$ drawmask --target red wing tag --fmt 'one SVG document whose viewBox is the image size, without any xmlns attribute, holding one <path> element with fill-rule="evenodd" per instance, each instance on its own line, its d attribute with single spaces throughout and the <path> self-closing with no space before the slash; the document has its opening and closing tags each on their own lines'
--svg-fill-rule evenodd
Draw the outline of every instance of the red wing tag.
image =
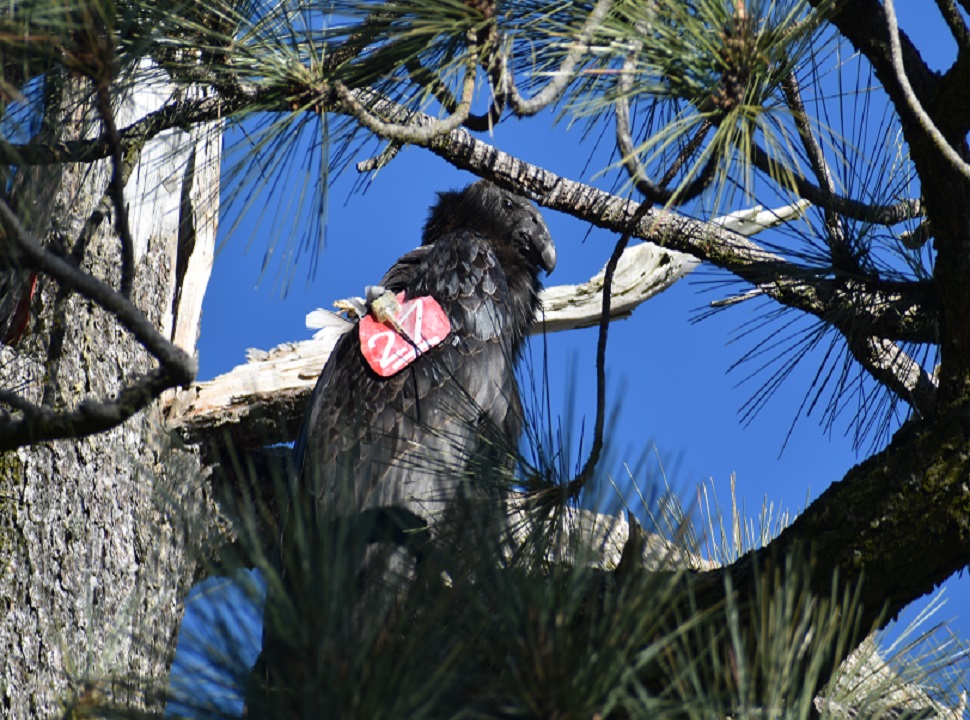
<svg viewBox="0 0 970 720">
<path fill-rule="evenodd" d="M 362 354 L 372 369 L 381 377 L 389 377 L 397 373 L 429 349 L 441 343 L 447 336 L 451 329 L 449 320 L 440 306 L 432 297 L 427 296 L 406 300 L 403 292 L 396 295 L 401 308 L 393 317 L 399 327 L 408 337 L 404 337 L 389 323 L 379 323 L 370 313 L 359 321 L 359 336 Z"/>
</svg>

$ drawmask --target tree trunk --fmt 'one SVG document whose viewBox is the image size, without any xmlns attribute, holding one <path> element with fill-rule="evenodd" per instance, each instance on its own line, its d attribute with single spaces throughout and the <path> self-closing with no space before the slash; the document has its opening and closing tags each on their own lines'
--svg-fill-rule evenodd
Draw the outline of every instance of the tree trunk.
<svg viewBox="0 0 970 720">
<path fill-rule="evenodd" d="M 0 455 L 0 696 L 0 715 L 8 719 L 45 717 L 96 701 L 152 706 L 151 690 L 166 681 L 185 596 L 196 568 L 186 529 L 211 515 L 197 451 L 184 449 L 165 431 L 158 403 L 111 431 L 79 440 L 47 442 Z M 157 327 L 194 354 L 202 296 L 208 280 L 216 228 L 220 145 L 219 128 L 202 126 L 189 132 L 169 131 L 145 146 L 126 188 L 137 272 L 131 298 Z M 18 356 L 9 361 L 21 376 L 30 376 L 39 401 L 45 381 L 56 407 L 76 405 L 84 397 L 108 398 L 129 378 L 154 366 L 149 354 L 108 313 L 78 295 L 60 296 L 55 282 L 42 278 L 29 331 Z M 92 165 L 50 166 L 37 182 L 59 182 L 47 242 L 61 242 L 68 253 L 103 199 L 112 168 L 107 159 Z M 110 211 L 84 252 L 82 268 L 116 288 L 120 277 L 120 248 Z M 115 110 L 120 125 L 125 125 L 168 101 L 173 89 L 154 74 Z M 64 102 L 55 120 L 62 133 L 82 135 L 91 124 L 85 102 Z M 53 348 L 63 332 L 63 353 Z M 63 93 L 78 98 L 77 87 Z"/>
</svg>

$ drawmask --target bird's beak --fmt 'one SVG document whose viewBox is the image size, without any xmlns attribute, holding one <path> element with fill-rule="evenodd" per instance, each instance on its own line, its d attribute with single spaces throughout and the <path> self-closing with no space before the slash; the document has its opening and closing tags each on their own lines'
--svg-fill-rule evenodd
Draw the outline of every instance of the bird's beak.
<svg viewBox="0 0 970 720">
<path fill-rule="evenodd" d="M 547 274 L 551 273 L 554 269 L 556 265 L 557 255 L 555 246 L 550 235 L 546 232 L 536 239 L 535 244 L 541 258 L 541 265 Z"/>
</svg>

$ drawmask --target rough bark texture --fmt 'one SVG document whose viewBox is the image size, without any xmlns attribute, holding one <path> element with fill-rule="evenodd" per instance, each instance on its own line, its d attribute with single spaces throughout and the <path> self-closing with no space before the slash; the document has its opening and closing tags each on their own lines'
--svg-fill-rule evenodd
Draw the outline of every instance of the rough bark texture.
<svg viewBox="0 0 970 720">
<path fill-rule="evenodd" d="M 153 704 L 144 691 L 165 680 L 186 593 L 194 571 L 194 559 L 187 551 L 186 522 L 198 522 L 207 504 L 197 451 L 178 448 L 163 428 L 160 410 L 155 405 L 109 432 L 76 441 L 49 442 L 0 455 L 0 714 L 4 718 L 48 717 L 99 700 Z M 127 187 L 137 271 L 132 298 L 156 326 L 178 337 L 192 353 L 198 330 L 198 309 L 185 308 L 181 317 L 196 316 L 194 329 L 172 320 L 182 298 L 202 295 L 194 291 L 180 292 L 175 271 L 179 237 L 190 227 L 196 246 L 213 246 L 216 210 L 192 200 L 218 198 L 218 130 L 201 128 L 167 133 L 146 150 Z M 42 286 L 34 306 L 35 319 L 18 365 L 40 382 L 52 332 L 64 326 L 64 349 L 56 376 L 57 402 L 73 404 L 87 396 L 109 396 L 125 378 L 154 366 L 146 351 L 109 315 L 79 296 L 69 297 L 65 311 L 54 316 L 56 287 L 49 281 Z M 90 166 L 76 165 L 61 169 L 61 190 L 55 203 L 53 235 L 71 243 L 104 193 L 111 168 L 103 161 Z M 86 251 L 83 268 L 117 288 L 119 280 L 119 243 L 106 221 Z M 140 113 L 163 98 L 164 87 L 154 83 L 148 98 L 141 96 L 125 110 Z M 184 281 L 204 288 L 209 274 L 203 258 L 202 267 Z M 83 127 L 78 112 L 63 118 L 65 128 Z M 187 172 L 186 154 L 194 155 L 193 172 Z"/>
<path fill-rule="evenodd" d="M 913 422 L 899 430 L 889 447 L 849 471 L 844 479 L 833 484 L 760 555 L 780 556 L 798 546 L 811 548 L 815 567 L 813 583 L 822 594 L 831 586 L 833 572 L 837 570 L 843 582 L 862 580 L 863 621 L 870 624 L 882 617 L 887 622 L 913 599 L 928 593 L 970 561 L 970 426 L 966 406 L 949 410 L 931 421 Z"/>
</svg>

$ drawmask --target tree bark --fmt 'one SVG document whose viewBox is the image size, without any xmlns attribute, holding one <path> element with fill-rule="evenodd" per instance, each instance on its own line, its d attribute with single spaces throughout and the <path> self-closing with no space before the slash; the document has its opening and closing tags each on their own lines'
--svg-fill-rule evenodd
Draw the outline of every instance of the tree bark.
<svg viewBox="0 0 970 720">
<path fill-rule="evenodd" d="M 770 557 L 781 557 L 797 548 L 810 551 L 813 562 L 812 586 L 822 595 L 829 591 L 836 576 L 840 583 L 861 583 L 862 620 L 867 627 L 888 622 L 913 600 L 931 592 L 947 578 L 970 565 L 970 437 L 970 408 L 966 404 L 943 411 L 933 420 L 913 420 L 898 431 L 888 447 L 853 468 L 842 480 L 834 483 L 768 547 L 739 564 L 745 569 L 754 561 L 767 562 Z"/>
<path fill-rule="evenodd" d="M 0 716 L 7 718 L 47 717 L 98 702 L 158 707 L 151 694 L 166 679 L 185 597 L 196 568 L 186 528 L 212 516 L 197 449 L 181 447 L 165 430 L 158 402 L 110 431 L 91 437 L 38 444 L 0 455 L 0 690 Z M 169 131 L 147 145 L 126 189 L 134 245 L 136 275 L 131 299 L 155 325 L 190 353 L 195 353 L 201 297 L 208 279 L 216 227 L 220 148 L 219 125 Z M 35 385 L 38 400 L 43 382 L 49 382 L 55 407 L 74 405 L 85 397 L 110 397 L 130 376 L 153 368 L 152 357 L 112 316 L 88 300 L 73 294 L 59 298 L 55 282 L 41 282 L 29 336 L 9 362 Z M 59 184 L 48 241 L 71 246 L 105 195 L 111 167 L 107 159 L 88 165 L 48 166 Z M 120 244 L 110 221 L 103 222 L 85 251 L 82 268 L 116 288 L 120 281 Z M 171 100 L 172 88 L 154 77 L 115 111 L 125 125 Z M 74 141 L 92 124 L 78 85 L 73 86 L 54 120 Z M 51 340 L 63 332 L 63 352 L 52 349 Z"/>
</svg>

